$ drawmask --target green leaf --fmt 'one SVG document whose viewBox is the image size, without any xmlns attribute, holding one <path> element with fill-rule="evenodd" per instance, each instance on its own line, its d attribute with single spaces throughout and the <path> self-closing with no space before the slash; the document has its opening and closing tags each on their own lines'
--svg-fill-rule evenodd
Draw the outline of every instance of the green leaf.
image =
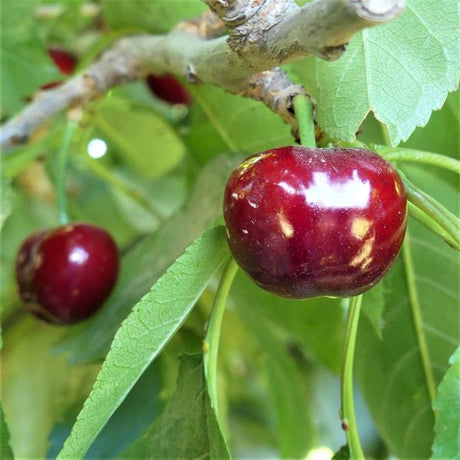
<svg viewBox="0 0 460 460">
<path fill-rule="evenodd" d="M 117 458 L 123 459 L 130 458 L 193 458 L 226 459 L 230 457 L 224 438 L 220 430 L 216 416 L 212 408 L 206 388 L 202 355 L 180 355 L 181 364 L 176 391 L 162 414 L 144 436 L 134 443 Z"/>
<path fill-rule="evenodd" d="M 460 346 L 455 352 L 449 361 L 451 365 L 439 386 L 437 396 L 433 408 L 439 412 L 435 423 L 435 436 L 432 459 L 460 459 L 460 422 L 459 418 L 460 410 Z"/>
<path fill-rule="evenodd" d="M 289 354 L 289 343 L 277 330 L 277 325 L 264 316 L 260 310 L 254 308 L 249 297 L 239 298 L 238 307 L 241 318 L 245 325 L 258 340 L 261 348 L 267 353 L 267 359 L 264 366 L 268 378 L 269 392 L 276 417 L 276 424 L 279 454 L 281 458 L 302 458 L 309 449 L 315 445 L 317 433 L 313 418 L 313 414 L 309 412 L 309 384 L 308 380 L 294 359 L 294 354 Z"/>
<path fill-rule="evenodd" d="M 457 89 L 456 93 L 450 93 L 442 109 L 438 111 L 434 111 L 427 125 L 422 128 L 417 128 L 406 142 L 401 146 L 405 146 L 426 151 L 435 152 L 455 158 L 458 158 L 459 153 L 458 146 L 458 136 L 447 134 L 456 132 L 459 125 L 459 93 Z"/>
<path fill-rule="evenodd" d="M 95 375 L 91 368 L 86 367 L 72 368 L 67 364 L 64 356 L 53 356 L 50 352 L 51 344 L 64 334 L 64 329 L 39 322 L 30 315 L 25 315 L 4 333 L 4 347 L 2 351 L 2 399 L 4 411 L 7 415 L 8 426 L 11 437 L 11 445 L 17 458 L 44 458 L 47 450 L 47 436 L 61 413 L 72 403 L 76 393 L 80 392 L 87 377 L 94 379 Z"/>
<path fill-rule="evenodd" d="M 430 393 L 431 381 L 436 385 L 447 371 L 448 359 L 458 345 L 460 335 L 458 319 L 458 291 L 459 261 L 456 252 L 414 220 L 409 222 L 410 268 L 400 257 L 385 280 L 385 299 L 386 307 L 382 317 L 384 326 L 381 341 L 376 335 L 368 319 L 362 318 L 359 327 L 356 363 L 358 377 L 361 389 L 380 434 L 393 454 L 400 458 L 429 458 L 433 438 L 434 415 L 431 406 Z M 457 202 L 455 181 L 451 184 L 447 173 L 437 177 L 432 170 L 411 167 L 405 169 L 415 182 L 422 184 L 426 191 L 442 201 L 447 207 L 455 207 Z M 427 351 L 423 350 L 415 330 L 413 311 L 419 311 L 422 319 L 421 337 L 425 339 Z M 412 268 L 414 272 L 414 282 L 407 276 Z M 426 357 L 427 369 L 423 369 L 422 356 Z M 414 303 L 414 292 L 419 301 Z M 408 295 L 411 288 L 412 298 Z"/>
<path fill-rule="evenodd" d="M 177 331 L 206 287 L 213 275 L 228 255 L 224 227 L 216 227 L 206 232 L 180 256 L 161 278 L 153 286 L 150 292 L 141 299 L 116 333 L 114 340 L 91 393 L 78 417 L 71 433 L 57 458 L 80 458 L 86 453 L 93 441 L 150 363 L 161 351 L 166 344 Z"/>
<path fill-rule="evenodd" d="M 4 460 L 14 460 L 14 455 L 10 445 L 10 436 L 3 409 L 1 402 L 0 405 L 0 457 Z"/>
<path fill-rule="evenodd" d="M 125 254 L 122 260 L 120 276 L 114 291 L 98 314 L 81 326 L 75 326 L 58 346 L 56 351 L 68 353 L 71 362 L 82 363 L 103 358 L 107 352 L 114 335 L 121 322 L 127 315 L 135 303 L 148 291 L 150 287 L 185 249 L 190 244 L 199 236 L 201 232 L 210 226 L 221 212 L 223 191 L 228 176 L 241 158 L 237 156 L 221 156 L 209 163 L 201 172 L 187 202 L 182 209 L 162 224 L 158 231 L 144 239 Z"/>
<path fill-rule="evenodd" d="M 424 126 L 428 121 L 432 111 L 442 107 L 449 91 L 453 91 L 458 86 L 458 3 L 450 0 L 410 0 L 406 10 L 399 19 L 386 25 L 366 30 L 352 40 L 345 55 L 336 62 L 317 62 L 317 79 L 320 90 L 318 105 L 318 120 L 321 127 L 333 138 L 351 141 L 369 110 L 373 111 L 377 119 L 386 125 L 393 146 L 407 139 L 417 126 Z"/>
<path fill-rule="evenodd" d="M 306 300 L 288 300 L 270 294 L 256 286 L 250 279 L 240 273 L 236 278 L 230 297 L 235 300 L 240 315 L 243 319 L 246 309 L 256 312 L 257 316 L 265 318 L 278 328 L 280 332 L 291 340 L 301 342 L 306 352 L 338 374 L 340 367 L 340 359 L 343 340 L 343 319 L 340 299 L 324 298 L 318 298 Z"/>
<path fill-rule="evenodd" d="M 222 89 L 206 85 L 191 88 L 196 107 L 192 111 L 190 131 L 186 139 L 187 145 L 201 164 L 223 151 L 241 152 L 248 155 L 281 145 L 289 145 L 293 143 L 289 127 L 275 114 L 259 102 L 226 93 Z"/>
<path fill-rule="evenodd" d="M 127 102 L 116 97 L 110 97 L 98 106 L 97 114 L 93 119 L 96 127 L 102 132 L 105 139 L 116 148 L 117 153 L 122 157 L 127 165 L 140 175 L 152 178 L 164 175 L 176 166 L 185 153 L 185 147 L 180 139 L 168 124 L 150 110 L 134 109 Z"/>
<path fill-rule="evenodd" d="M 126 398 L 110 419 L 89 450 L 85 458 L 92 459 L 113 458 L 142 435 L 142 434 L 158 416 L 164 404 L 160 399 L 160 393 L 164 376 L 164 371 L 160 358 L 151 364 L 139 379 Z M 54 459 L 57 455 L 71 431 L 74 421 L 87 395 L 77 402 L 71 409 L 61 416 L 60 420 L 54 427 L 49 437 L 50 446 L 46 455 L 46 459 Z M 129 424 L 125 423 L 129 419 Z"/>
<path fill-rule="evenodd" d="M 382 338 L 382 330 L 384 326 L 382 319 L 382 315 L 385 307 L 385 281 L 383 280 L 370 290 L 363 294 L 362 303 L 362 312 L 366 315 L 373 327 L 375 332 L 379 338 Z"/>
<path fill-rule="evenodd" d="M 27 97 L 33 94 L 42 85 L 48 82 L 62 79 L 62 77 L 46 53 L 46 49 L 39 35 L 34 15 L 34 11 L 40 3 L 34 0 L 17 1 L 13 0 L 3 0 L 1 5 L 2 13 L 0 17 L 0 54 L 1 70 L 1 108 L 2 116 L 13 114 L 25 106 Z"/>
<path fill-rule="evenodd" d="M 180 21 L 191 18 L 199 14 L 205 10 L 206 6 L 198 0 L 176 0 L 172 2 L 168 0 L 132 0 L 128 1 L 110 0 L 103 0 L 102 3 L 104 19 L 109 27 L 114 30 L 121 29 L 139 29 L 154 33 L 162 33 L 167 32 Z"/>
<path fill-rule="evenodd" d="M 337 460 L 346 459 L 350 459 L 350 453 L 348 445 L 344 445 L 335 453 L 331 460 Z"/>
</svg>

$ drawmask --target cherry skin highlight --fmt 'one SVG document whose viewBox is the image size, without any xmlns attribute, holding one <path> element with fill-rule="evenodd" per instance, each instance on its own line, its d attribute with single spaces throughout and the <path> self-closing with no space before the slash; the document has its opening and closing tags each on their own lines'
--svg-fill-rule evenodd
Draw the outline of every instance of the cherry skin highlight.
<svg viewBox="0 0 460 460">
<path fill-rule="evenodd" d="M 260 287 L 279 296 L 291 298 L 308 298 L 318 296 L 346 297 L 359 294 L 371 288 L 387 273 L 397 256 L 403 240 L 407 223 L 406 194 L 401 180 L 393 166 L 373 152 L 362 149 L 318 149 L 295 146 L 278 148 L 250 156 L 237 167 L 228 180 L 224 197 L 224 216 L 227 227 L 229 245 L 236 262 Z"/>
<path fill-rule="evenodd" d="M 113 288 L 117 278 L 119 267 L 118 250 L 111 236 L 104 230 L 91 224 L 75 223 L 35 233 L 29 236 L 20 247 L 16 261 L 16 277 L 21 298 L 26 306 L 34 315 L 51 323 L 70 324 L 84 320 L 96 312 Z"/>
<path fill-rule="evenodd" d="M 191 95 L 178 79 L 171 75 L 157 75 L 151 74 L 146 77 L 146 82 L 151 91 L 160 99 L 172 105 L 180 104 L 188 106 L 192 104 Z"/>
</svg>

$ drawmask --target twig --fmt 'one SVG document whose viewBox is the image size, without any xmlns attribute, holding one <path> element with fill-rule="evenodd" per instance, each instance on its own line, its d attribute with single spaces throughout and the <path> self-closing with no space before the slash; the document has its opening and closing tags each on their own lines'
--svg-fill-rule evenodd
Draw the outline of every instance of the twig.
<svg viewBox="0 0 460 460">
<path fill-rule="evenodd" d="M 292 106 L 295 96 L 300 95 L 305 95 L 306 92 L 303 86 L 292 83 L 286 74 L 279 68 L 252 75 L 247 79 L 247 87 L 240 95 L 263 102 L 268 108 L 279 115 L 285 123 L 289 124 L 292 128 L 294 138 L 298 138 L 298 123 Z"/>
<path fill-rule="evenodd" d="M 264 0 L 249 2 L 241 0 L 207 0 L 229 29 L 230 24 L 236 25 L 227 36 L 207 40 L 178 28 L 165 35 L 146 35 L 126 37 L 117 42 L 86 70 L 56 89 L 40 92 L 30 105 L 3 126 L 0 133 L 0 145 L 3 150 L 12 145 L 26 142 L 35 129 L 55 114 L 74 104 L 84 104 L 111 88 L 143 77 L 150 73 L 183 75 L 192 83 L 210 83 L 236 94 L 258 94 L 247 88 L 256 74 L 272 69 L 281 64 L 312 55 L 331 60 L 340 57 L 351 37 L 362 29 L 392 20 L 402 12 L 405 0 L 316 0 L 300 8 L 291 0 Z M 286 119 L 284 107 L 289 103 L 275 101 L 271 98 L 261 100 L 271 107 L 280 108 L 282 117 Z M 233 6 L 234 17 L 229 15 L 228 5 Z M 268 88 L 266 93 L 275 93 Z"/>
</svg>

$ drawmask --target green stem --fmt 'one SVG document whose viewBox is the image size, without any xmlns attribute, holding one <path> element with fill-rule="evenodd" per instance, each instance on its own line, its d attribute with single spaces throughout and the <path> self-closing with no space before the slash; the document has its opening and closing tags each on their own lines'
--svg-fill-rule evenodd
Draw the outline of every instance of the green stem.
<svg viewBox="0 0 460 460">
<path fill-rule="evenodd" d="M 387 146 L 390 146 L 391 144 L 391 140 L 388 129 L 384 123 L 380 123 L 381 129 L 382 134 L 384 142 Z"/>
<path fill-rule="evenodd" d="M 57 203 L 58 219 L 60 224 L 67 224 L 69 221 L 67 210 L 66 177 L 66 170 L 68 158 L 68 154 L 74 133 L 79 124 L 71 120 L 68 119 L 65 130 L 57 158 L 56 185 Z"/>
<path fill-rule="evenodd" d="M 94 173 L 115 189 L 119 191 L 131 199 L 155 218 L 160 221 L 164 220 L 164 216 L 150 205 L 150 204 L 141 193 L 131 187 L 109 170 L 100 162 L 91 158 L 87 155 L 84 155 L 79 158 L 79 162 L 84 162 L 84 166 L 89 167 L 92 171 Z"/>
<path fill-rule="evenodd" d="M 302 145 L 308 147 L 316 148 L 315 129 L 313 111 L 313 106 L 310 99 L 307 95 L 300 94 L 294 98 L 293 103 L 296 118 L 298 123 L 300 140 Z"/>
<path fill-rule="evenodd" d="M 448 245 L 457 250 L 460 250 L 460 243 L 453 238 L 436 222 L 424 212 L 416 206 L 411 202 L 408 203 L 409 214 L 413 217 L 423 225 L 435 234 L 444 240 Z"/>
<path fill-rule="evenodd" d="M 436 393 L 436 386 L 434 380 L 425 334 L 423 328 L 423 322 L 421 312 L 421 308 L 416 287 L 415 272 L 411 251 L 409 233 L 407 232 L 402 248 L 402 253 L 404 265 L 408 288 L 411 312 L 421 358 L 429 395 L 431 401 L 431 405 L 433 405 Z"/>
<path fill-rule="evenodd" d="M 386 160 L 396 162 L 398 161 L 420 163 L 431 165 L 451 171 L 457 174 L 460 174 L 460 161 L 454 159 L 443 155 L 412 149 L 390 149 L 386 147 L 377 146 L 373 145 L 372 148 L 383 156 Z"/>
<path fill-rule="evenodd" d="M 212 407 L 213 407 L 217 417 L 218 415 L 217 386 L 217 362 L 221 328 L 222 320 L 229 292 L 238 267 L 233 258 L 230 258 L 223 272 L 215 298 L 209 321 L 207 327 L 207 332 L 203 343 L 204 355 L 204 362 L 207 385 Z"/>
<path fill-rule="evenodd" d="M 405 187 L 408 200 L 421 210 L 432 219 L 455 241 L 457 245 L 460 243 L 459 232 L 460 222 L 458 218 L 435 199 L 429 195 L 420 190 L 409 181 L 402 172 L 399 171 L 400 175 L 403 180 Z"/>
<path fill-rule="evenodd" d="M 362 448 L 357 427 L 354 405 L 353 388 L 353 367 L 356 341 L 362 297 L 363 296 L 359 295 L 350 299 L 347 320 L 344 355 L 342 366 L 341 383 L 341 397 L 342 401 L 341 416 L 343 424 L 347 426 L 345 430 L 348 445 L 350 450 L 350 458 L 357 460 L 365 460 Z"/>
</svg>

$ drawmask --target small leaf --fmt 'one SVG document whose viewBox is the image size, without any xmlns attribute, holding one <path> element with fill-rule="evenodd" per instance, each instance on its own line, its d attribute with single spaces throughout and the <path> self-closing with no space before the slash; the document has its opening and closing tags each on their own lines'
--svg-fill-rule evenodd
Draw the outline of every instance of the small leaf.
<svg viewBox="0 0 460 460">
<path fill-rule="evenodd" d="M 386 124 L 393 146 L 407 139 L 417 126 L 424 126 L 428 121 L 432 111 L 442 108 L 449 91 L 453 91 L 458 86 L 458 3 L 450 0 L 411 0 L 402 16 L 397 20 L 386 25 L 366 30 L 352 40 L 344 56 L 335 62 L 317 62 L 317 79 L 320 90 L 318 105 L 318 120 L 321 127 L 332 137 L 350 141 L 354 139 L 360 125 L 370 109 L 374 112 L 377 119 Z"/>
<path fill-rule="evenodd" d="M 202 355 L 182 355 L 180 359 L 181 363 L 176 391 L 162 414 L 147 432 L 120 455 L 119 459 L 134 458 L 181 458 L 194 459 L 203 458 L 221 460 L 230 458 L 224 438 L 219 427 L 215 412 L 212 408 L 205 381 Z"/>
<path fill-rule="evenodd" d="M 117 332 L 111 347 L 90 395 L 78 417 L 71 433 L 57 458 L 80 458 L 85 454 L 96 437 L 150 363 L 161 351 L 166 344 L 181 326 L 213 275 L 229 254 L 223 227 L 216 227 L 206 232 L 191 246 L 174 263 L 152 288 L 139 302 Z"/>
<path fill-rule="evenodd" d="M 438 387 L 437 397 L 433 408 L 439 412 L 435 423 L 435 435 L 432 459 L 460 459 L 460 419 L 459 421 L 460 408 L 460 346 L 455 352 L 449 361 L 451 365 Z"/>
<path fill-rule="evenodd" d="M 107 352 L 114 335 L 120 324 L 130 311 L 132 307 L 183 251 L 207 228 L 211 225 L 222 211 L 222 199 L 225 183 L 232 170 L 240 159 L 239 155 L 217 157 L 204 168 L 197 180 L 184 207 L 163 223 L 157 231 L 143 240 L 126 253 L 122 260 L 121 273 L 115 289 L 104 306 L 95 317 L 80 326 L 74 326 L 56 348 L 58 352 L 70 353 L 70 361 L 77 363 L 86 362 L 103 358 Z"/>
</svg>

